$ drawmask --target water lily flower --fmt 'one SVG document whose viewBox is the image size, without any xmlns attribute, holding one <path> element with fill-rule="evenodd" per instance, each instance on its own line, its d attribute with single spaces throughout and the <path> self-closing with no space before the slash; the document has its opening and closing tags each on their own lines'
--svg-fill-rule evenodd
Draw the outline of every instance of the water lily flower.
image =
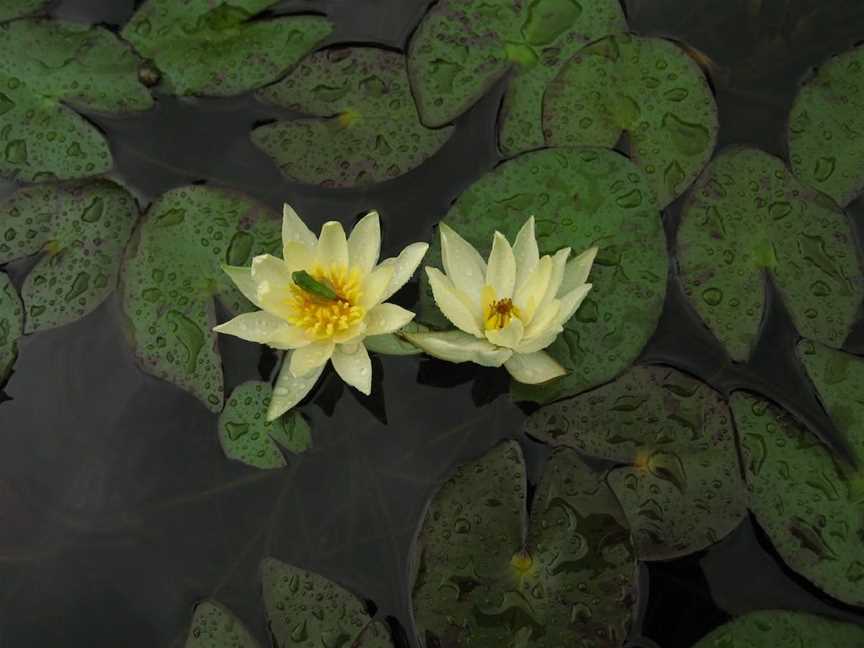
<svg viewBox="0 0 864 648">
<path fill-rule="evenodd" d="M 503 365 L 516 381 L 532 384 L 542 383 L 565 374 L 564 368 L 544 351 L 562 331 L 564 325 L 575 313 L 592 287 L 586 282 L 598 248 L 592 247 L 569 261 L 570 248 L 564 248 L 552 255 L 540 257 L 535 235 L 534 217 L 530 217 L 521 229 L 512 247 L 504 235 L 496 231 L 487 263 L 476 249 L 443 222 L 439 226 L 444 272 L 427 265 L 426 270 L 436 303 L 443 314 L 458 330 L 423 333 L 404 333 L 404 337 L 430 355 L 456 363 L 469 361 L 485 366 L 497 367 Z"/>
<path fill-rule="evenodd" d="M 372 369 L 364 338 L 396 331 L 412 320 L 415 313 L 385 301 L 411 278 L 429 247 L 425 242 L 408 245 L 397 257 L 378 262 L 381 243 L 379 215 L 374 210 L 362 218 L 347 238 L 341 223 L 333 221 L 323 224 L 319 238 L 313 234 L 290 206 L 285 204 L 282 227 L 283 259 L 267 254 L 254 257 L 251 267 L 224 266 L 226 272 L 244 295 L 261 310 L 237 316 L 213 330 L 287 351 L 268 410 L 267 419 L 273 420 L 302 400 L 312 388 L 329 360 L 344 381 L 368 396 L 371 390 Z"/>
</svg>

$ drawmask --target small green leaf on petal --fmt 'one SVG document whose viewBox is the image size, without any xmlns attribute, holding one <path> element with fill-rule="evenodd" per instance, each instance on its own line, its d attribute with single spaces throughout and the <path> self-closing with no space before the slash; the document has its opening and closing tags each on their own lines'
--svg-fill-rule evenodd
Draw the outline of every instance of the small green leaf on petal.
<svg viewBox="0 0 864 648">
<path fill-rule="evenodd" d="M 329 286 L 315 279 L 305 270 L 292 272 L 292 279 L 295 284 L 303 290 L 311 295 L 327 300 L 335 300 L 339 299 L 339 295 Z"/>
</svg>

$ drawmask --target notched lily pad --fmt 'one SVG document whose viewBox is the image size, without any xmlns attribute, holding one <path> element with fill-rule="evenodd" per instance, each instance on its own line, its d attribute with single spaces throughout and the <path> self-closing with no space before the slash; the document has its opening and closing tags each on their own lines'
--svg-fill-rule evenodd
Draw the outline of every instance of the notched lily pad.
<svg viewBox="0 0 864 648">
<path fill-rule="evenodd" d="M 108 30 L 69 22 L 28 19 L 14 21 L 0 25 L 0 176 L 29 182 L 94 176 L 108 171 L 114 165 L 107 142 L 97 129 L 68 106 L 74 106 L 91 111 L 116 114 L 145 110 L 153 104 L 149 92 L 138 80 L 138 59 L 129 47 Z"/>
<path fill-rule="evenodd" d="M 325 18 L 317 16 L 291 16 L 271 18 L 256 18 L 260 13 L 277 4 L 279 0 L 233 0 L 229 3 L 209 0 L 149 0 L 137 10 L 121 34 L 144 56 L 152 60 L 162 73 L 167 88 L 176 95 L 233 96 L 276 81 L 331 33 L 332 25 Z"/>
<path fill-rule="evenodd" d="M 372 47 L 351 47 L 326 50 L 309 56 L 282 81 L 259 92 L 257 96 L 266 101 L 310 116 L 261 126 L 252 132 L 252 141 L 275 161 L 287 178 L 332 187 L 366 186 L 399 176 L 416 167 L 442 147 L 451 135 L 452 128 L 429 129 L 421 124 L 408 82 L 404 55 Z"/>
<path fill-rule="evenodd" d="M 736 361 L 747 361 L 757 339 L 766 301 L 765 272 L 771 275 L 800 334 L 835 347 L 842 344 L 855 320 L 864 289 L 853 233 L 848 218 L 820 194 L 802 185 L 779 159 L 757 150 L 737 147 L 724 152 L 712 162 L 695 185 L 682 214 L 677 243 L 681 283 L 694 308 Z"/>
<path fill-rule="evenodd" d="M 527 521 L 525 464 L 517 443 L 506 441 L 475 462 L 460 466 L 432 499 L 416 541 L 416 573 L 413 584 L 413 609 L 418 631 L 426 646 L 529 646 L 540 648 L 579 644 L 587 648 L 610 648 L 622 645 L 628 630 L 635 598 L 636 565 L 631 538 L 619 506 L 599 475 L 586 465 L 571 450 L 558 450 L 550 457 L 533 502 L 531 523 Z"/>
<path fill-rule="evenodd" d="M 861 553 L 861 539 L 864 535 L 864 479 L 860 473 L 840 463 L 814 435 L 778 406 L 748 393 L 737 392 L 732 395 L 731 405 L 741 442 L 746 477 L 752 493 L 751 507 L 761 527 L 766 531 L 774 546 L 787 564 L 830 595 L 852 605 L 864 605 L 864 560 Z M 831 360 L 821 352 L 809 361 L 810 374 L 821 378 L 820 372 Z M 860 457 L 864 444 L 860 427 L 856 427 L 854 436 L 847 439 Z"/>
<path fill-rule="evenodd" d="M 138 217 L 138 207 L 134 198 L 123 188 L 107 180 L 94 180 L 30 186 L 20 189 L 0 204 L 0 264 L 41 253 L 42 257 L 30 271 L 21 289 L 26 315 L 26 332 L 31 333 L 67 324 L 79 319 L 96 309 L 115 288 L 123 253 Z"/>
<path fill-rule="evenodd" d="M 273 390 L 268 382 L 250 381 L 239 385 L 231 394 L 219 419 L 219 437 L 225 456 L 262 469 L 273 469 L 288 465 L 280 447 L 294 454 L 302 453 L 311 446 L 310 426 L 298 412 L 291 412 L 271 422 L 266 421 L 267 410 Z"/>
<path fill-rule="evenodd" d="M 831 59 L 818 68 L 813 76 L 804 83 L 791 109 L 788 132 L 788 142 L 792 169 L 803 182 L 829 195 L 841 206 L 845 206 L 864 190 L 864 46 L 860 46 Z"/>
<path fill-rule="evenodd" d="M 864 630 L 856 625 L 843 623 L 804 613 L 778 610 L 755 611 L 719 627 L 701 639 L 693 648 L 790 648 L 794 646 L 810 646 L 822 648 L 856 648 L 864 644 Z"/>
<path fill-rule="evenodd" d="M 5 383 L 17 357 L 17 342 L 23 332 L 23 308 L 19 297 L 14 287 L 6 274 L 0 272 L 0 384 Z"/>
<path fill-rule="evenodd" d="M 600 249 L 588 280 L 594 287 L 556 341 L 547 349 L 568 372 L 567 376 L 544 385 L 534 386 L 513 383 L 515 398 L 545 402 L 584 391 L 614 378 L 634 361 L 656 327 L 665 297 L 667 266 L 666 242 L 654 193 L 643 173 L 623 156 L 610 150 L 589 148 L 559 148 L 527 153 L 505 162 L 479 180 L 461 195 L 444 220 L 487 257 L 496 229 L 512 240 L 529 216 L 535 215 L 537 239 L 541 254 L 550 254 L 563 247 L 571 247 L 574 255 L 596 244 Z M 423 276 L 419 321 L 441 327 L 452 328 L 436 308 L 429 285 Z M 424 263 L 440 267 L 440 248 L 436 239 Z"/>
<path fill-rule="evenodd" d="M 643 170 L 657 193 L 660 208 L 664 207 L 683 193 L 697 177 L 713 153 L 719 127 L 717 108 L 713 94 L 701 70 L 688 54 L 671 42 L 663 39 L 620 34 L 606 37 L 585 47 L 564 65 L 546 91 L 543 106 L 543 127 L 546 143 L 555 146 L 583 145 L 613 147 L 623 131 L 628 134 L 631 159 Z"/>
<path fill-rule="evenodd" d="M 185 645 L 185 648 L 258 648 L 259 644 L 240 620 L 236 618 L 232 612 L 216 601 L 206 600 L 196 605 Z"/>
<path fill-rule="evenodd" d="M 628 29 L 619 0 L 442 0 L 433 5 L 411 40 L 408 61 L 409 73 L 423 123 L 435 127 L 451 122 L 476 102 L 500 79 L 508 73 L 512 74 L 500 115 L 499 143 L 502 150 L 508 157 L 543 145 L 541 114 L 543 91 L 562 65 L 586 43 L 611 33 Z"/>
<path fill-rule="evenodd" d="M 16 18 L 31 15 L 37 12 L 51 4 L 54 0 L 0 0 L 0 22 L 4 22 Z"/>
<path fill-rule="evenodd" d="M 635 367 L 615 381 L 588 393 L 541 408 L 526 421 L 525 429 L 528 434 L 551 445 L 569 447 L 591 456 L 630 464 L 610 470 L 608 483 L 621 503 L 636 539 L 640 557 L 647 560 L 665 560 L 693 553 L 717 542 L 733 530 L 747 514 L 747 488 L 741 476 L 730 412 L 720 395 L 705 385 L 677 371 L 661 367 Z"/>
<path fill-rule="evenodd" d="M 127 250 L 123 274 L 123 304 L 137 358 L 143 369 L 192 393 L 214 412 L 222 411 L 223 379 L 215 332 L 210 329 L 215 326 L 214 297 L 232 314 L 250 311 L 252 307 L 236 288 L 223 270 L 222 265 L 249 266 L 254 255 L 265 253 L 281 253 L 280 224 L 272 210 L 241 194 L 204 186 L 187 186 L 167 192 L 153 203 Z"/>
</svg>

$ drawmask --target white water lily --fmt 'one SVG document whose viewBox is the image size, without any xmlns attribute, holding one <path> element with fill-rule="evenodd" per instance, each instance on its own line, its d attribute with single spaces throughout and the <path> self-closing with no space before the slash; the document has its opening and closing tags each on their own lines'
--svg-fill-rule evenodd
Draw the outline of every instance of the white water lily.
<svg viewBox="0 0 864 648">
<path fill-rule="evenodd" d="M 592 287 L 586 281 L 598 250 L 594 246 L 568 262 L 571 248 L 563 248 L 553 255 L 539 256 L 532 216 L 521 228 L 512 247 L 504 235 L 496 231 L 487 263 L 476 249 L 443 222 L 439 227 L 444 271 L 427 266 L 426 270 L 436 303 L 441 311 L 458 330 L 439 332 L 402 334 L 407 339 L 430 355 L 456 363 L 469 361 L 486 366 L 497 367 L 503 365 L 516 381 L 532 384 L 542 383 L 565 374 L 564 368 L 544 351 L 562 331 L 564 325 L 575 313 Z"/>
<path fill-rule="evenodd" d="M 302 400 L 312 388 L 329 360 L 344 381 L 368 396 L 371 390 L 372 365 L 363 339 L 368 336 L 386 334 L 397 330 L 412 320 L 414 313 L 385 301 L 411 278 L 429 247 L 425 242 L 408 245 L 398 256 L 378 263 L 381 243 L 380 221 L 377 212 L 370 212 L 358 222 L 348 238 L 340 222 L 324 223 L 319 238 L 313 234 L 290 206 L 285 204 L 282 227 L 283 259 L 267 254 L 254 257 L 251 268 L 226 266 L 225 270 L 239 289 L 260 311 L 240 315 L 213 330 L 287 351 L 268 410 L 267 419 L 273 420 Z"/>
</svg>

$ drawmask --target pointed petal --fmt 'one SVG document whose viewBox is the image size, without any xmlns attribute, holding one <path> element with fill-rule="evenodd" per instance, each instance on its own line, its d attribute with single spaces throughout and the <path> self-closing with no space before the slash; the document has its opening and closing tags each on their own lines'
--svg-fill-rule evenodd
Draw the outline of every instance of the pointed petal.
<svg viewBox="0 0 864 648">
<path fill-rule="evenodd" d="M 381 298 L 381 301 L 385 301 L 396 292 L 410 280 L 423 258 L 429 247 L 428 243 L 414 243 L 404 248 L 397 258 L 389 258 L 381 264 L 394 264 L 394 273 L 388 286 Z"/>
<path fill-rule="evenodd" d="M 377 211 L 371 211 L 356 224 L 351 233 L 348 240 L 349 258 L 350 266 L 359 270 L 364 276 L 369 273 L 378 261 L 381 243 L 381 235 L 379 215 Z"/>
<path fill-rule="evenodd" d="M 496 231 L 493 240 L 493 244 L 488 263 L 485 283 L 493 288 L 496 299 L 503 299 L 512 298 L 516 279 L 516 260 L 512 249 L 508 241 L 501 233 Z"/>
<path fill-rule="evenodd" d="M 559 315 L 561 308 L 561 302 L 555 298 L 551 302 L 543 304 L 535 313 L 530 324 L 526 328 L 524 338 L 530 338 L 543 334 L 546 330 L 559 327 L 560 321 Z"/>
<path fill-rule="evenodd" d="M 540 260 L 537 265 L 517 290 L 513 300 L 519 311 L 523 323 L 530 324 L 536 310 L 541 304 L 550 280 L 552 272 L 552 258 L 544 255 Z"/>
<path fill-rule="evenodd" d="M 289 242 L 298 242 L 310 248 L 314 248 L 317 244 L 317 239 L 290 205 L 284 204 L 283 208 L 282 237 L 283 246 Z M 282 258 L 287 258 L 284 254 Z"/>
<path fill-rule="evenodd" d="M 513 248 L 517 268 L 516 273 L 516 290 L 522 284 L 539 261 L 539 251 L 535 235 L 535 221 L 534 216 L 531 216 L 522 227 L 517 235 Z"/>
<path fill-rule="evenodd" d="M 296 377 L 301 377 L 307 375 L 325 364 L 330 358 L 333 352 L 335 346 L 333 340 L 329 340 L 317 341 L 296 350 L 292 353 L 290 365 L 290 371 Z"/>
<path fill-rule="evenodd" d="M 486 338 L 494 345 L 511 349 L 515 349 L 524 336 L 524 328 L 522 322 L 514 316 L 507 325 L 501 329 L 486 330 Z"/>
<path fill-rule="evenodd" d="M 497 347 L 484 339 L 480 339 L 460 331 L 446 331 L 444 332 L 416 333 L 407 333 L 400 334 L 407 340 L 431 356 L 456 363 L 471 362 L 484 366 L 493 367 L 501 366 L 512 354 L 511 350 Z"/>
<path fill-rule="evenodd" d="M 251 276 L 256 288 L 256 300 L 262 308 L 278 316 L 282 316 L 286 314 L 285 302 L 291 297 L 290 288 L 293 283 L 288 267 L 282 260 L 268 254 L 253 257 L 251 269 Z"/>
<path fill-rule="evenodd" d="M 435 302 L 443 314 L 458 328 L 465 332 L 478 337 L 482 337 L 482 330 L 478 319 L 466 303 L 464 299 L 460 297 L 452 281 L 437 269 L 427 266 L 426 269 Z"/>
<path fill-rule="evenodd" d="M 478 302 L 486 274 L 486 265 L 479 253 L 475 248 L 445 223 L 440 223 L 439 228 L 443 265 L 447 275 L 468 297 L 472 302 Z"/>
<path fill-rule="evenodd" d="M 540 351 L 529 354 L 515 354 L 505 363 L 505 367 L 514 379 L 519 382 L 529 384 L 536 384 L 543 383 L 566 374 L 566 370 L 544 351 Z"/>
<path fill-rule="evenodd" d="M 338 345 L 333 353 L 332 360 L 335 370 L 344 381 L 366 395 L 371 394 L 371 384 L 372 372 L 371 361 L 365 346 L 360 343 Z"/>
<path fill-rule="evenodd" d="M 286 356 L 273 389 L 271 400 L 267 413 L 267 420 L 271 421 L 277 418 L 296 405 L 311 391 L 324 369 L 323 363 L 319 368 L 300 378 L 294 376 L 290 370 L 290 357 Z"/>
<path fill-rule="evenodd" d="M 314 261 L 313 249 L 304 244 L 294 241 L 283 244 L 283 261 L 286 269 L 289 274 L 295 271 L 310 268 Z"/>
<path fill-rule="evenodd" d="M 366 317 L 367 328 L 366 335 L 380 335 L 393 332 L 401 328 L 410 322 L 414 318 L 415 314 L 397 305 L 388 303 L 382 303 L 370 310 Z"/>
<path fill-rule="evenodd" d="M 516 353 L 523 354 L 528 354 L 543 350 L 552 344 L 563 331 L 562 327 L 556 325 L 555 327 L 547 330 L 536 336 L 530 337 L 525 336 L 515 350 Z"/>
<path fill-rule="evenodd" d="M 568 262 L 565 271 L 563 280 L 559 288 L 558 293 L 563 294 L 570 292 L 585 283 L 589 275 L 592 266 L 599 248 L 595 246 L 586 250 L 579 255 Z"/>
<path fill-rule="evenodd" d="M 395 264 L 381 264 L 369 273 L 364 280 L 360 305 L 368 311 L 373 308 L 382 301 L 382 297 L 386 291 L 392 279 L 395 269 Z"/>
<path fill-rule="evenodd" d="M 248 300 L 258 308 L 263 308 L 258 300 L 256 285 L 252 277 L 251 271 L 250 267 L 235 266 L 223 265 L 222 268 L 238 289 Z"/>
<path fill-rule="evenodd" d="M 592 284 L 587 283 L 581 285 L 572 291 L 566 294 L 560 299 L 561 307 L 559 314 L 559 323 L 563 326 L 573 316 L 592 288 Z"/>
<path fill-rule="evenodd" d="M 571 251 L 568 246 L 557 251 L 552 258 L 552 269 L 549 282 L 542 302 L 540 308 L 542 308 L 550 303 L 555 299 L 559 292 L 559 288 L 562 282 L 566 268 L 567 261 Z"/>
<path fill-rule="evenodd" d="M 349 262 L 349 254 L 348 245 L 345 233 L 341 223 L 334 221 L 329 221 L 323 225 L 321 231 L 315 255 L 315 262 L 322 265 L 329 266 L 334 265 L 347 267 Z"/>
<path fill-rule="evenodd" d="M 262 311 L 242 314 L 214 328 L 216 332 L 235 336 L 248 341 L 268 345 L 275 348 L 296 348 L 307 345 L 310 341 L 302 330 L 289 324 L 280 318 L 268 312 Z"/>
</svg>

